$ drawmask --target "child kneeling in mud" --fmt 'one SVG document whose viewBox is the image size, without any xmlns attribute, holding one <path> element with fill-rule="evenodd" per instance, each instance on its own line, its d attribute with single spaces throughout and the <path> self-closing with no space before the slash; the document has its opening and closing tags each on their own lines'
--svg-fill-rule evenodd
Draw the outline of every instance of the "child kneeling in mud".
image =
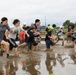
<svg viewBox="0 0 76 75">
<path fill-rule="evenodd" d="M 47 51 L 48 50 L 50 49 L 50 45 L 55 45 L 54 38 L 52 36 L 52 27 L 49 27 L 47 32 L 45 40 L 46 44 Z"/>
<path fill-rule="evenodd" d="M 38 44 L 35 40 L 35 35 L 34 34 L 36 30 L 35 31 L 35 26 L 31 26 L 29 31 L 28 32 L 29 36 L 28 41 L 28 50 L 31 50 L 32 49 L 32 45 L 36 46 Z"/>
</svg>

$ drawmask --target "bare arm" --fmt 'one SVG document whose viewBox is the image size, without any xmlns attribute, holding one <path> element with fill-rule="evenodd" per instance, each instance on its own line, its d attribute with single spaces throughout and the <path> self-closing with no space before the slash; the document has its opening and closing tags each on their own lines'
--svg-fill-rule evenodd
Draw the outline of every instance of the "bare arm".
<svg viewBox="0 0 76 75">
<path fill-rule="evenodd" d="M 7 40 L 8 39 L 9 31 L 5 32 L 5 36 Z"/>
</svg>

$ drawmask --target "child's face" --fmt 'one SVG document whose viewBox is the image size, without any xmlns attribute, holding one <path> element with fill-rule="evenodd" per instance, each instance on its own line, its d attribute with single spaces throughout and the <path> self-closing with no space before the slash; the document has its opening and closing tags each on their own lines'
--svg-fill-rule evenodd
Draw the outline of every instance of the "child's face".
<svg viewBox="0 0 76 75">
<path fill-rule="evenodd" d="M 37 26 L 41 25 L 40 24 L 40 21 L 36 23 Z"/>
<path fill-rule="evenodd" d="M 61 29 L 64 30 L 64 28 Z"/>
<path fill-rule="evenodd" d="M 8 24 L 8 20 L 7 20 L 3 22 L 3 25 L 7 25 Z"/>
<path fill-rule="evenodd" d="M 37 30 L 33 29 L 33 33 L 34 32 Z"/>
<path fill-rule="evenodd" d="M 14 25 L 17 27 L 21 26 L 20 25 L 20 22 L 19 22 Z"/>
</svg>

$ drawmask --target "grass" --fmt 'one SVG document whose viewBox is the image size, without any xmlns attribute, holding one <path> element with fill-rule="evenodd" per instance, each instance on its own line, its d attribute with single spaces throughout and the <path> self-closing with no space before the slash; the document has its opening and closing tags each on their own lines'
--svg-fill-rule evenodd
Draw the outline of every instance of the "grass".
<svg viewBox="0 0 76 75">
<path fill-rule="evenodd" d="M 68 30 L 68 28 L 64 28 L 64 32 L 67 32 Z M 46 29 L 45 28 L 40 31 L 45 32 L 47 31 L 45 31 Z M 59 30 L 59 28 L 56 28 L 56 32 L 60 31 Z M 66 34 L 63 34 L 64 37 L 66 37 Z M 74 30 L 75 32 L 76 30 L 76 26 Z M 40 35 L 43 36 L 45 36 L 45 34 Z"/>
<path fill-rule="evenodd" d="M 67 32 L 68 30 L 68 28 L 64 28 L 64 32 Z M 59 30 L 60 29 L 56 29 L 57 33 Z M 63 34 L 64 37 L 66 37 L 66 34 Z M 76 26 L 74 30 L 75 32 L 76 30 Z"/>
</svg>

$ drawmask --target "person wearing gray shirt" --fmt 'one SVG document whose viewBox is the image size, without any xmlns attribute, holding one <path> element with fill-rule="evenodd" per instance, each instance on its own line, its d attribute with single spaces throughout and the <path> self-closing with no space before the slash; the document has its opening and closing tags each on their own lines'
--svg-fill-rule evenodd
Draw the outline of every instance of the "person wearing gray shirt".
<svg viewBox="0 0 76 75">
<path fill-rule="evenodd" d="M 5 46 L 5 50 L 7 55 L 7 58 L 9 58 L 9 43 L 4 40 L 4 38 L 6 30 L 11 31 L 9 32 L 13 31 L 9 29 L 11 28 L 8 26 L 8 19 L 5 17 L 4 16 L 1 20 L 0 27 L 0 44 L 4 46 Z M 3 55 L 3 51 L 1 51 L 1 55 Z"/>
</svg>

